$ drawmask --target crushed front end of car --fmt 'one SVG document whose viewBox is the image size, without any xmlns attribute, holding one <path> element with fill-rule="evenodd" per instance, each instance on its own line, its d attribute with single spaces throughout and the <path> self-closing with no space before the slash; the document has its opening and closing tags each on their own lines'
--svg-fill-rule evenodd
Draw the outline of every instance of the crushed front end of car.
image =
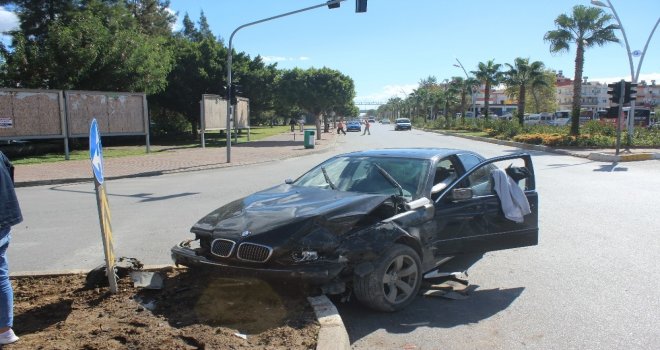
<svg viewBox="0 0 660 350">
<path fill-rule="evenodd" d="M 192 267 L 210 267 L 226 275 L 255 277 L 267 280 L 294 280 L 320 287 L 324 293 L 334 294 L 343 292 L 347 281 L 351 279 L 354 267 L 379 255 L 379 241 L 372 231 L 383 233 L 393 231 L 397 235 L 406 234 L 396 228 L 394 224 L 377 225 L 384 218 L 394 215 L 391 196 L 327 190 L 284 184 L 249 196 L 230 203 L 212 212 L 197 222 L 191 229 L 195 239 L 183 241 L 171 249 L 174 264 Z M 393 240 L 380 240 L 381 245 Z"/>
</svg>

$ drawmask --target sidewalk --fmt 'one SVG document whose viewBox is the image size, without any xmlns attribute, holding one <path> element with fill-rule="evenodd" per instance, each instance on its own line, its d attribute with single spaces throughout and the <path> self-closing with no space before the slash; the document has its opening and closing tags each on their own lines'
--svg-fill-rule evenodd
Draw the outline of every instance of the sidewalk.
<svg viewBox="0 0 660 350">
<path fill-rule="evenodd" d="M 154 176 L 171 173 L 195 171 L 253 164 L 285 159 L 324 151 L 334 146 L 337 134 L 333 133 L 321 133 L 321 140 L 315 140 L 315 148 L 306 150 L 303 143 L 304 137 L 302 133 L 298 132 L 292 133 L 288 132 L 261 140 L 245 143 L 233 144 L 231 150 L 231 163 L 227 163 L 227 151 L 225 147 L 183 149 L 171 148 L 165 148 L 143 155 L 104 159 L 104 179 L 112 179 L 147 176 Z M 16 166 L 15 173 L 16 187 L 22 187 L 63 183 L 92 181 L 92 172 L 90 160 L 72 160 L 57 162 Z"/>
</svg>

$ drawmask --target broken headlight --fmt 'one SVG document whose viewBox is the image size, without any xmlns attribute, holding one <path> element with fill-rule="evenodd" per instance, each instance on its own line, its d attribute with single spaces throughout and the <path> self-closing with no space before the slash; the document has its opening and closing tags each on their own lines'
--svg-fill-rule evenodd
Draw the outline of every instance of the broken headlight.
<svg viewBox="0 0 660 350">
<path fill-rule="evenodd" d="M 291 256 L 294 262 L 298 262 L 315 261 L 319 259 L 319 256 L 317 251 L 309 250 L 304 250 L 302 251 L 297 251 L 292 253 Z"/>
</svg>

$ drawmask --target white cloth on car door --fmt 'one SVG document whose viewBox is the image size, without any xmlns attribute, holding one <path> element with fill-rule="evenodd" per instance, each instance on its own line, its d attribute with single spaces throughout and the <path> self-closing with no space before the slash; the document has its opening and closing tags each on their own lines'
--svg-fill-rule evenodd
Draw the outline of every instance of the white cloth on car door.
<svg viewBox="0 0 660 350">
<path fill-rule="evenodd" d="M 510 220 L 520 223 L 524 221 L 523 217 L 531 212 L 528 200 L 523 191 L 506 173 L 503 169 L 496 169 L 490 172 L 494 180 L 494 189 L 498 195 L 505 217 Z"/>
</svg>

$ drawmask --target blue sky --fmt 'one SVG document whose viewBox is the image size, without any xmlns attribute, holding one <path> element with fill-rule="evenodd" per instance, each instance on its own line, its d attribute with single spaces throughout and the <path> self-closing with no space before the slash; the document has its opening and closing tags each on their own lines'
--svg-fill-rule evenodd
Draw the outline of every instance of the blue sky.
<svg viewBox="0 0 660 350">
<path fill-rule="evenodd" d="M 411 92 L 420 80 L 432 76 L 441 79 L 465 75 L 461 69 L 454 66 L 457 57 L 468 72 L 475 70 L 478 63 L 493 59 L 498 63 L 512 63 L 517 56 L 543 61 L 548 68 L 563 71 L 565 76 L 573 77 L 575 51 L 573 47 L 568 53 L 552 55 L 542 37 L 547 31 L 555 29 L 554 18 L 563 13 L 569 13 L 575 4 L 590 5 L 589 0 L 368 0 L 368 13 L 354 13 L 354 0 L 346 0 L 337 10 L 323 7 L 243 28 L 234 36 L 233 45 L 236 50 L 263 57 L 269 62 L 277 62 L 279 68 L 330 67 L 352 77 L 355 83 L 358 101 L 373 100 L 382 101 Z M 213 32 L 227 42 L 232 31 L 243 24 L 323 3 L 316 0 L 171 0 L 169 7 L 179 15 L 178 26 L 186 12 L 196 22 L 202 10 L 205 14 Z M 611 0 L 624 26 L 632 50 L 642 50 L 660 14 L 660 0 Z M 630 65 L 621 33 L 616 31 L 623 43 L 594 48 L 586 51 L 584 75 L 591 80 L 610 82 L 624 78 L 630 81 Z M 644 58 L 639 80 L 660 79 L 660 29 L 656 29 Z M 6 21 L 0 10 L 0 30 Z M 636 68 L 640 58 L 632 58 Z"/>
</svg>

